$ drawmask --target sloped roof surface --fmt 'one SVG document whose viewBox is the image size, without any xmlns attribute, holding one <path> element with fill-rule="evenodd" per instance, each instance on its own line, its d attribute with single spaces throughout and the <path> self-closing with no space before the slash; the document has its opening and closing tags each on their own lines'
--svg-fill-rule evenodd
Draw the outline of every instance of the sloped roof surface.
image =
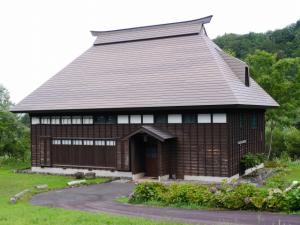
<svg viewBox="0 0 300 225">
<path fill-rule="evenodd" d="M 208 38 L 203 29 L 203 23 L 202 19 L 190 21 L 149 27 L 150 32 L 144 27 L 125 30 L 105 32 L 93 32 L 97 37 L 95 44 L 66 67 L 50 79 L 19 103 L 11 110 L 20 112 L 25 111 L 97 109 L 110 109 L 158 107 L 195 106 L 236 105 L 249 105 L 261 107 L 279 106 L 252 78 L 248 88 L 240 78 L 244 76 L 239 72 L 246 64 L 239 60 L 233 60 L 228 56 Z M 134 35 L 135 31 L 139 35 Z M 117 36 L 113 36 L 114 32 Z"/>
</svg>

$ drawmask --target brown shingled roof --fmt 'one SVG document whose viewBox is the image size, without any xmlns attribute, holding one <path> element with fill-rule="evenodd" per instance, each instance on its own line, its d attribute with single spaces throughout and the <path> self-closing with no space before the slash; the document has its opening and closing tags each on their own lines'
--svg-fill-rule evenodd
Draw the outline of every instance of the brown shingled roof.
<svg viewBox="0 0 300 225">
<path fill-rule="evenodd" d="M 94 45 L 14 107 L 11 111 L 20 112 L 62 110 L 116 109 L 133 108 L 204 106 L 231 105 L 242 105 L 256 107 L 271 107 L 279 105 L 250 77 L 250 87 L 245 86 L 243 79 L 246 63 L 227 55 L 207 37 L 203 24 L 209 22 L 211 16 L 203 19 L 184 22 L 106 32 L 93 32 L 97 37 Z"/>
</svg>

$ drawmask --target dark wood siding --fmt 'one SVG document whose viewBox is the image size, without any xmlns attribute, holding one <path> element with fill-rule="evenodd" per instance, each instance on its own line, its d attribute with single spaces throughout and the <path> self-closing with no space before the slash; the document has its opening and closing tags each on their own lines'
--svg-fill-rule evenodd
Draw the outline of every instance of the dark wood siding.
<svg viewBox="0 0 300 225">
<path fill-rule="evenodd" d="M 229 157 L 230 161 L 228 165 L 229 167 L 229 176 L 236 175 L 239 171 L 240 161 L 244 154 L 249 152 L 256 153 L 264 153 L 265 149 L 264 147 L 265 145 L 264 135 L 265 131 L 264 110 L 235 110 L 228 114 L 229 122 L 229 140 L 230 144 L 229 153 Z M 255 116 L 257 119 L 256 128 L 252 127 L 251 124 L 252 116 Z M 245 143 L 239 144 L 239 142 L 247 142 Z"/>
<path fill-rule="evenodd" d="M 186 175 L 203 176 L 222 176 L 227 177 L 238 173 L 239 169 L 239 162 L 242 155 L 250 151 L 255 153 L 264 152 L 264 110 L 251 110 L 233 109 L 231 110 L 189 111 L 188 113 L 204 113 L 224 112 L 227 113 L 227 123 L 216 123 L 202 124 L 198 123 L 184 124 L 178 124 L 156 123 L 151 125 L 176 136 L 176 139 L 168 142 L 162 142 L 160 150 L 161 154 L 159 159 L 160 175 L 164 175 L 169 174 L 174 175 L 178 178 L 182 178 Z M 110 138 L 116 140 L 116 146 L 82 146 L 50 145 L 51 151 L 51 164 L 56 165 L 61 165 L 78 167 L 99 168 L 124 171 L 131 171 L 131 164 L 134 156 L 130 155 L 130 147 L 129 140 L 123 140 L 121 139 L 142 126 L 138 124 L 104 124 L 82 125 L 44 125 L 40 124 L 31 126 L 32 156 L 32 166 L 41 166 L 41 162 L 42 152 L 40 146 L 40 137 L 61 138 L 59 137 L 93 139 Z M 257 128 L 251 128 L 251 117 L 254 113 L 257 118 Z M 245 123 L 241 129 L 240 124 L 240 113 L 244 113 Z M 247 140 L 246 144 L 236 144 L 242 140 Z M 163 113 L 187 113 L 185 112 L 160 112 Z M 133 112 L 127 114 L 144 114 L 139 112 Z"/>
</svg>

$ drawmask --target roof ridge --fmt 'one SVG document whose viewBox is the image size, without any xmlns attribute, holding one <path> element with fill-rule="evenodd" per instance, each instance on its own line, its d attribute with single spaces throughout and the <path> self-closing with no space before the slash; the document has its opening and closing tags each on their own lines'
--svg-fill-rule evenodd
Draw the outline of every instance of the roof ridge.
<svg viewBox="0 0 300 225">
<path fill-rule="evenodd" d="M 163 26 L 167 26 L 180 24 L 195 23 L 205 24 L 210 22 L 213 15 L 210 15 L 208 16 L 196 19 L 184 21 L 175 22 L 169 23 L 165 23 L 152 25 L 140 26 L 127 28 L 111 30 L 101 31 L 90 31 L 93 36 L 99 36 L 100 34 L 104 34 L 116 32 L 130 31 L 142 29 L 153 28 Z"/>
<path fill-rule="evenodd" d="M 230 84 L 230 82 L 226 76 L 223 69 L 222 70 L 219 60 L 216 58 L 216 53 L 222 60 L 231 72 L 232 72 L 231 68 L 228 65 L 216 50 L 216 46 L 219 50 L 223 51 L 210 39 L 209 38 L 209 37 L 205 35 L 201 35 L 201 37 L 204 37 L 204 40 L 208 47 L 212 56 L 215 60 L 217 66 L 221 74 L 223 75 L 224 79 L 225 80 L 227 85 L 230 89 L 237 103 L 237 104 L 241 104 L 240 103 L 238 99 L 239 99 L 234 90 Z M 215 51 L 215 54 L 211 51 Z M 215 46 L 212 46 L 212 44 L 215 45 Z M 215 49 L 212 49 L 213 48 Z"/>
</svg>

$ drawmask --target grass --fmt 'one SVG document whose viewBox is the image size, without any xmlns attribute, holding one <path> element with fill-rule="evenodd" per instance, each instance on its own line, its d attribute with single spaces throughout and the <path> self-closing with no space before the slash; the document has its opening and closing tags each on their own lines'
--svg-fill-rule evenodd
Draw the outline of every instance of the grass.
<svg viewBox="0 0 300 225">
<path fill-rule="evenodd" d="M 295 161 L 285 162 L 284 167 L 280 169 L 280 171 L 275 174 L 271 177 L 266 180 L 266 187 L 277 188 L 284 188 L 290 185 L 293 181 L 297 181 L 300 182 L 300 161 L 299 160 Z"/>
<path fill-rule="evenodd" d="M 34 186 L 40 184 L 48 184 L 49 189 L 65 188 L 67 182 L 75 179 L 71 177 L 49 175 L 27 174 L 20 174 L 14 173 L 12 169 L 26 166 L 26 164 L 10 162 L 10 163 L 0 164 L 0 224 L 3 225 L 87 225 L 118 224 L 123 225 L 127 224 L 138 225 L 143 224 L 147 225 L 162 224 L 174 224 L 174 222 L 152 220 L 133 217 L 118 216 L 101 213 L 92 213 L 61 209 L 59 208 L 53 208 L 29 205 L 28 200 L 33 194 L 40 192 L 34 189 Z M 26 188 L 32 190 L 29 194 L 15 204 L 9 203 L 9 198 Z M 98 183 L 105 182 L 108 180 L 100 177 L 92 181 L 88 181 L 91 183 Z"/>
</svg>

